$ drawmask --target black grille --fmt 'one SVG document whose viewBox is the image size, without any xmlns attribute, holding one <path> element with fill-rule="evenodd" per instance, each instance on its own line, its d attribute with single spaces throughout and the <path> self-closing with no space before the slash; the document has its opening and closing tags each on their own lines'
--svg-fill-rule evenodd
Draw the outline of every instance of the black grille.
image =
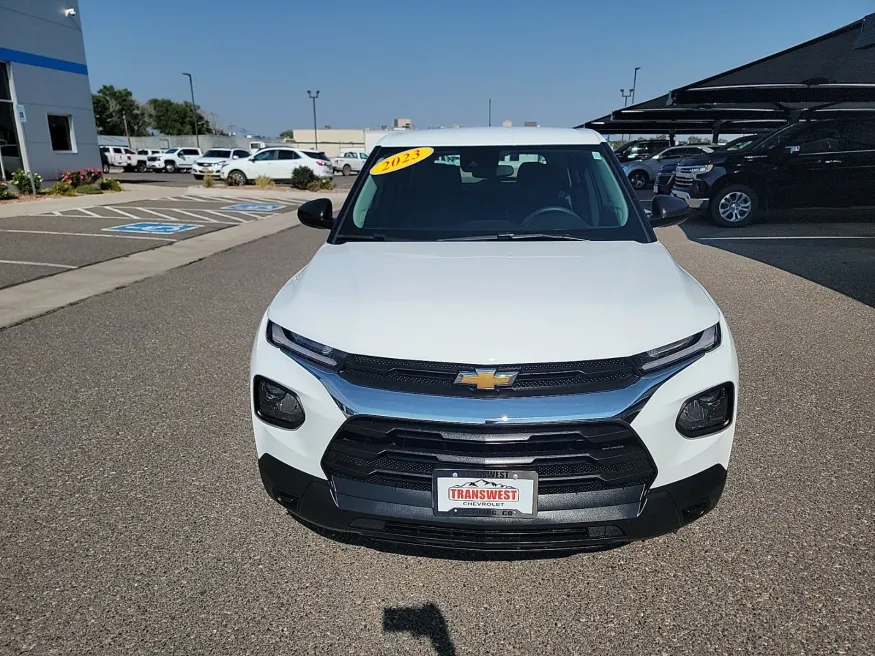
<svg viewBox="0 0 875 656">
<path fill-rule="evenodd" d="M 456 525 L 430 525 L 388 521 L 381 531 L 373 531 L 374 537 L 385 537 L 397 541 L 441 547 L 464 549 L 468 548 L 488 550 L 570 549 L 592 547 L 607 543 L 625 541 L 625 534 L 619 527 L 610 525 L 571 527 L 566 528 L 552 527 L 522 528 L 505 525 L 497 528 L 463 527 Z"/>
<path fill-rule="evenodd" d="M 676 169 L 674 185 L 675 188 L 686 189 L 692 187 L 694 180 L 693 174 L 687 172 L 680 168 Z"/>
<path fill-rule="evenodd" d="M 507 365 L 482 365 L 391 359 L 350 354 L 345 361 L 339 375 L 351 383 L 372 388 L 436 395 L 496 398 L 561 395 L 621 389 L 635 383 L 639 378 L 637 370 L 629 359 L 621 358 L 585 361 Z M 479 367 L 519 373 L 512 385 L 491 390 L 481 390 L 471 386 L 455 384 L 456 377 L 462 371 L 473 371 Z"/>
<path fill-rule="evenodd" d="M 538 472 L 538 494 L 558 494 L 612 490 L 649 485 L 655 477 L 656 470 L 644 445 L 628 424 L 618 421 L 592 422 L 558 426 L 460 426 L 419 422 L 406 422 L 362 417 L 349 419 L 333 438 L 323 458 L 322 465 L 327 476 L 410 490 L 432 490 L 432 470 L 450 468 L 523 470 Z"/>
<path fill-rule="evenodd" d="M 662 187 L 669 186 L 673 180 L 676 166 L 676 164 L 665 164 L 660 170 L 656 178 L 656 184 Z"/>
</svg>

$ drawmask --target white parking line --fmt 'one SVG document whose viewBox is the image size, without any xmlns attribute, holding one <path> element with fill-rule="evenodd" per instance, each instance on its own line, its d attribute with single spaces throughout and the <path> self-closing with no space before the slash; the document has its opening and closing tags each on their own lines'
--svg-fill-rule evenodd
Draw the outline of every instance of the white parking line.
<svg viewBox="0 0 875 656">
<path fill-rule="evenodd" d="M 215 219 L 209 217 L 205 217 L 185 210 L 174 208 L 171 210 L 194 218 L 203 221 L 214 223 L 220 223 Z"/>
<path fill-rule="evenodd" d="M 248 222 L 244 219 L 233 216 L 213 210 L 205 209 L 201 211 L 216 215 L 225 218 L 242 223 Z M 237 212 L 242 214 L 244 212 Z"/>
<path fill-rule="evenodd" d="M 57 264 L 52 263 L 40 262 L 26 261 L 4 260 L 0 260 L 0 264 L 11 264 L 24 265 L 39 266 L 59 268 L 66 269 L 74 269 L 78 268 L 77 266 Z"/>
<path fill-rule="evenodd" d="M 701 237 L 698 241 L 731 240 L 818 240 L 822 239 L 826 240 L 845 239 L 859 239 L 863 240 L 870 239 L 875 239 L 875 236 L 824 236 L 749 236 L 727 237 Z"/>
<path fill-rule="evenodd" d="M 87 215 L 95 217 L 99 217 L 100 215 L 88 209 L 82 208 L 78 211 L 80 211 Z"/>
<path fill-rule="evenodd" d="M 256 219 L 260 219 L 276 215 L 275 213 L 261 212 L 256 213 L 239 210 L 232 210 L 236 213 L 245 215 Z"/>
<path fill-rule="evenodd" d="M 179 196 L 174 198 L 182 200 L 182 199 L 189 200 L 196 202 L 210 202 L 206 198 L 195 196 L 191 196 L 185 195 L 183 196 Z"/>
<path fill-rule="evenodd" d="M 181 220 L 163 213 L 147 208 L 142 207 L 138 207 L 134 209 L 138 209 L 148 213 L 170 221 L 178 221 Z"/>
<path fill-rule="evenodd" d="M 0 229 L 0 232 L 31 234 L 41 234 L 71 236 L 94 237 L 124 239 L 149 240 L 173 242 L 178 240 L 168 238 L 139 236 L 84 233 L 53 231 L 11 229 Z"/>
<path fill-rule="evenodd" d="M 105 209 L 116 212 L 120 214 L 129 218 L 136 219 L 141 219 L 143 218 L 127 212 L 118 208 L 111 206 L 103 206 Z M 108 216 L 103 218 L 109 218 Z"/>
</svg>

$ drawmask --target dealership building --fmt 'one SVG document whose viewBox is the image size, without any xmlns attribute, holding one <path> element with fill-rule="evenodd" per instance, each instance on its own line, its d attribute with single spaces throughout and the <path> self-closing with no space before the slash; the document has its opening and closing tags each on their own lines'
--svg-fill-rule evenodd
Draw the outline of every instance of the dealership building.
<svg viewBox="0 0 875 656">
<path fill-rule="evenodd" d="M 56 180 L 62 170 L 100 167 L 100 162 L 78 0 L 44 0 L 25 2 L 18 0 L 0 0 L 0 158 L 6 177 L 19 168 L 29 169 L 47 180 Z"/>
</svg>

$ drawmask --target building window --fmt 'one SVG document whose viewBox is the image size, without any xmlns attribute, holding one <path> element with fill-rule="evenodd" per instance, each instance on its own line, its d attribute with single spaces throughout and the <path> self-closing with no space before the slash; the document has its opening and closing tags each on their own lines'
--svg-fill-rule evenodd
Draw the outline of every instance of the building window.
<svg viewBox="0 0 875 656">
<path fill-rule="evenodd" d="M 48 114 L 48 123 L 52 147 L 54 151 L 67 152 L 71 152 L 75 151 L 73 138 L 71 117 L 66 115 L 54 115 Z"/>
</svg>

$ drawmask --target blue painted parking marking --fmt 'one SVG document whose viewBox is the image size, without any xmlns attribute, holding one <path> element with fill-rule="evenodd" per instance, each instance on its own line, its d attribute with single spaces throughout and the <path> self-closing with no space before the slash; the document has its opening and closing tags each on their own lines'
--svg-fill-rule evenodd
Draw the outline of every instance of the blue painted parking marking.
<svg viewBox="0 0 875 656">
<path fill-rule="evenodd" d="M 156 234 L 173 234 L 197 228 L 202 226 L 194 224 L 151 222 L 138 222 L 106 228 L 103 228 L 104 231 L 117 232 L 126 232 Z"/>
<path fill-rule="evenodd" d="M 221 210 L 242 211 L 269 212 L 281 209 L 285 205 L 275 204 L 247 204 L 238 204 L 222 207 Z"/>
</svg>

